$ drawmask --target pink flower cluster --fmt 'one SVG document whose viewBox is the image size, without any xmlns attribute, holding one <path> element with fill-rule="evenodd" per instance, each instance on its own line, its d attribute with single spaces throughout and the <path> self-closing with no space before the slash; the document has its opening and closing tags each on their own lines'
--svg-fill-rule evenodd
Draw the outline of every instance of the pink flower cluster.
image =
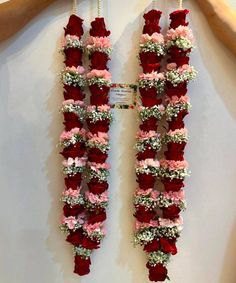
<svg viewBox="0 0 236 283">
<path fill-rule="evenodd" d="M 69 140 L 75 136 L 75 135 L 79 135 L 83 137 L 86 137 L 86 130 L 82 128 L 83 129 L 77 128 L 73 128 L 72 130 L 68 131 L 63 131 L 61 135 L 60 136 L 60 141 L 63 142 L 65 140 Z"/>
<path fill-rule="evenodd" d="M 106 104 L 98 106 L 93 105 L 89 105 L 87 108 L 87 112 L 91 112 L 99 110 L 97 111 L 102 112 L 109 112 L 111 108 L 111 106 Z"/>
<path fill-rule="evenodd" d="M 171 220 L 167 218 L 159 218 L 159 226 L 163 227 L 167 227 L 182 226 L 183 224 L 183 219 L 180 215 L 180 217 L 173 220 Z"/>
<path fill-rule="evenodd" d="M 71 230 L 73 230 L 78 222 L 80 224 L 82 225 L 84 222 L 84 218 L 83 220 L 84 215 L 79 215 L 81 216 L 78 216 L 77 220 L 76 217 L 72 216 L 68 217 L 63 216 L 62 218 L 62 222 L 61 220 L 62 225 L 67 225 L 67 227 Z"/>
<path fill-rule="evenodd" d="M 175 105 L 181 103 L 190 103 L 190 99 L 189 96 L 185 95 L 186 96 L 177 97 L 179 96 L 172 96 L 171 98 L 167 97 L 166 100 L 167 103 L 173 105 Z"/>
<path fill-rule="evenodd" d="M 188 168 L 188 162 L 186 160 L 182 161 L 178 161 L 162 159 L 161 161 L 160 159 L 160 166 L 165 169 L 172 170 L 179 170 Z"/>
<path fill-rule="evenodd" d="M 143 73 L 139 74 L 139 80 L 165 80 L 165 77 L 163 73 L 160 73 L 153 71 L 150 73 Z"/>
<path fill-rule="evenodd" d="M 137 161 L 136 164 L 137 168 L 141 168 L 154 167 L 159 168 L 160 166 L 160 164 L 158 160 L 156 160 L 149 158 L 150 159 L 140 160 L 142 161 Z"/>
<path fill-rule="evenodd" d="M 161 34 L 156 32 L 154 33 L 150 36 L 149 34 L 142 34 L 140 40 L 140 44 L 144 44 L 148 42 L 151 42 L 159 44 L 164 44 L 164 36 Z"/>
<path fill-rule="evenodd" d="M 83 225 L 84 232 L 85 230 L 89 236 L 90 235 L 94 233 L 95 232 L 99 232 L 103 234 L 104 236 L 106 233 L 106 232 L 104 228 L 103 227 L 103 222 L 96 222 L 98 223 L 91 224 L 87 224 L 87 223 Z"/>
<path fill-rule="evenodd" d="M 158 200 L 157 199 L 160 194 L 160 192 L 156 190 L 152 190 L 154 189 L 152 188 L 145 190 L 143 190 L 139 188 L 138 189 L 137 191 L 136 189 L 135 195 L 138 196 L 148 196 L 154 200 Z"/>
<path fill-rule="evenodd" d="M 76 73 L 81 75 L 84 74 L 85 70 L 83 66 L 79 66 L 77 67 L 71 66 L 73 67 L 67 67 L 66 66 L 65 71 Z"/>
<path fill-rule="evenodd" d="M 159 133 L 155 131 L 151 131 L 147 132 L 140 130 L 137 132 L 136 138 L 139 139 L 148 139 L 154 137 L 158 137 L 156 138 L 160 137 L 160 133 Z"/>
<path fill-rule="evenodd" d="M 74 159 L 70 157 L 70 159 L 69 157 L 66 161 L 65 159 L 62 164 L 64 165 L 62 166 L 69 167 L 74 165 L 76 167 L 82 167 L 86 165 L 87 159 L 88 158 L 84 157 L 79 158 L 77 157 Z"/>
<path fill-rule="evenodd" d="M 68 100 L 63 101 L 62 105 L 64 106 L 69 105 L 71 104 L 76 105 L 83 107 L 84 106 L 84 102 L 79 100 L 76 101 L 72 99 L 68 99 Z"/>
<path fill-rule="evenodd" d="M 155 220 L 151 220 L 149 223 L 141 222 L 140 222 L 136 220 L 135 224 L 135 228 L 137 231 L 140 230 L 147 228 L 154 227 L 159 227 L 159 222 Z"/>
<path fill-rule="evenodd" d="M 100 70 L 95 69 L 91 70 L 88 74 L 87 72 L 87 78 L 90 79 L 95 77 L 100 78 L 102 78 L 110 82 L 111 80 L 111 73 L 109 71 L 105 70 Z"/>
<path fill-rule="evenodd" d="M 107 133 L 99 132 L 96 134 L 92 134 L 90 131 L 87 135 L 88 138 L 90 142 L 98 143 L 100 144 L 107 145 L 109 141 L 109 135 Z"/>
<path fill-rule="evenodd" d="M 69 197 L 78 198 L 80 195 L 81 188 L 79 188 L 76 190 L 74 190 L 70 188 L 70 189 L 63 191 L 62 195 L 66 197 Z"/>
<path fill-rule="evenodd" d="M 166 134 L 170 136 L 180 135 L 187 136 L 188 135 L 188 131 L 187 128 L 181 128 L 183 129 L 169 130 L 170 131 Z"/>
<path fill-rule="evenodd" d="M 174 192 L 171 191 L 169 192 L 164 192 L 162 193 L 163 195 L 166 199 L 170 199 L 177 202 L 181 200 L 184 200 L 185 198 L 185 192 L 182 190 Z"/>
<path fill-rule="evenodd" d="M 107 163 L 102 163 L 88 162 L 88 167 L 89 165 L 90 169 L 97 172 L 101 169 L 106 169 L 106 170 L 110 169 L 110 165 Z"/>
<path fill-rule="evenodd" d="M 106 191 L 99 195 L 95 194 L 92 193 L 87 191 L 86 194 L 86 196 L 90 203 L 95 204 L 99 204 L 103 202 L 108 202 L 109 198 L 108 200 L 108 192 Z"/>
<path fill-rule="evenodd" d="M 185 64 L 177 68 L 177 64 L 175 63 L 168 63 L 166 67 L 168 71 L 176 70 L 181 74 L 185 72 L 189 72 L 190 73 L 194 71 L 193 67 L 187 64 Z"/>
<path fill-rule="evenodd" d="M 111 45 L 110 41 L 108 37 L 96 37 L 90 36 L 87 40 L 85 44 L 88 49 L 99 48 L 111 48 Z"/>
<path fill-rule="evenodd" d="M 62 41 L 62 48 L 65 48 L 67 44 L 68 40 L 75 41 L 77 40 L 80 41 L 80 38 L 78 36 L 74 35 L 67 35 Z"/>
<path fill-rule="evenodd" d="M 194 41 L 194 39 L 193 34 L 190 28 L 186 26 L 180 26 L 175 29 L 169 29 L 167 32 L 166 39 L 167 43 L 169 41 L 175 40 L 179 38 L 185 38 L 191 42 L 192 44 Z"/>
<path fill-rule="evenodd" d="M 165 112 L 165 108 L 163 104 L 159 104 L 158 103 L 157 108 L 161 113 L 164 113 Z M 142 111 L 143 110 L 147 108 L 141 105 L 138 106 L 138 111 Z"/>
</svg>

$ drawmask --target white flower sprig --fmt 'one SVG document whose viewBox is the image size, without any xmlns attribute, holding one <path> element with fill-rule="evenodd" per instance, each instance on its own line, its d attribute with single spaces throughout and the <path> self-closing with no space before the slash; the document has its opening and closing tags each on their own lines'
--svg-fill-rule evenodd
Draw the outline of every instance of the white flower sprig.
<svg viewBox="0 0 236 283">
<path fill-rule="evenodd" d="M 83 42 L 79 37 L 74 35 L 69 35 L 68 33 L 64 39 L 62 45 L 62 51 L 66 50 L 64 49 L 73 48 L 77 48 L 81 49 L 85 48 L 83 46 Z"/>
<path fill-rule="evenodd" d="M 65 100 L 63 103 L 61 110 L 64 113 L 73 113 L 78 116 L 78 120 L 83 121 L 84 121 L 85 116 L 86 112 L 85 106 L 83 101 L 75 101 L 72 99 L 68 99 L 70 100 Z"/>
<path fill-rule="evenodd" d="M 158 176 L 159 174 L 160 164 L 157 160 L 151 159 L 145 159 L 147 160 L 137 161 L 136 166 L 136 173 L 137 175 L 142 174 L 150 174 L 154 176 Z"/>
<path fill-rule="evenodd" d="M 186 26 L 180 26 L 175 29 L 170 29 L 167 31 L 166 40 L 166 45 L 167 49 L 171 48 L 173 46 L 183 50 L 184 51 L 189 51 L 189 53 L 194 46 L 194 40 L 192 32 L 190 28 Z"/>
<path fill-rule="evenodd" d="M 87 107 L 87 112 L 86 117 L 93 123 L 95 123 L 99 121 L 107 120 L 112 121 L 111 107 L 109 105 L 105 105 L 97 106 L 91 105 Z"/>
<path fill-rule="evenodd" d="M 166 51 L 165 47 L 165 43 L 163 35 L 159 33 L 154 33 L 150 36 L 149 34 L 142 34 L 140 41 L 140 52 L 153 52 L 157 54 L 158 56 L 162 56 L 165 55 Z"/>
<path fill-rule="evenodd" d="M 139 87 L 142 88 L 148 89 L 153 87 L 157 89 L 159 93 L 163 92 L 165 85 L 165 77 L 163 73 L 159 73 L 154 71 L 150 73 L 143 73 L 139 75 L 138 84 Z"/>
<path fill-rule="evenodd" d="M 155 105 L 151 107 L 147 107 L 141 106 L 138 107 L 138 111 L 139 117 L 141 121 L 145 121 L 151 117 L 153 117 L 157 119 L 158 120 L 160 120 L 163 116 L 165 112 L 165 107 L 161 104 L 157 105 Z"/>
<path fill-rule="evenodd" d="M 160 150 L 162 145 L 161 141 L 161 137 L 160 134 L 154 131 L 145 132 L 143 131 L 139 131 L 137 134 L 137 141 L 135 145 L 135 149 L 139 152 L 143 152 L 147 149 L 152 149 L 158 151 Z"/>
<path fill-rule="evenodd" d="M 188 132 L 186 128 L 182 128 L 182 129 L 171 130 L 165 134 L 162 140 L 163 143 L 167 144 L 171 142 L 176 143 L 185 143 L 187 142 L 189 138 L 188 136 Z"/>
<path fill-rule="evenodd" d="M 62 164 L 63 164 L 63 173 L 67 175 L 72 176 L 76 175 L 78 173 L 82 173 L 86 170 L 85 169 L 87 158 L 84 157 L 80 158 L 77 157 L 74 159 L 70 157 L 66 160 L 64 160 Z"/>
<path fill-rule="evenodd" d="M 77 87 L 85 87 L 86 83 L 86 79 L 84 75 L 84 68 L 81 66 L 76 67 L 66 67 L 61 73 L 61 80 L 64 85 L 72 86 Z"/>
</svg>

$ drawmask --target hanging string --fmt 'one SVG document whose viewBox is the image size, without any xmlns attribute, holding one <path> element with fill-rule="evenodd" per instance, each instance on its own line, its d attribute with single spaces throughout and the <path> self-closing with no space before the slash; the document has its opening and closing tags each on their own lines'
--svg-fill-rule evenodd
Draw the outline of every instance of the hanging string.
<svg viewBox="0 0 236 283">
<path fill-rule="evenodd" d="M 183 0 L 178 0 L 179 5 L 179 9 L 182 10 L 183 10 Z"/>
<path fill-rule="evenodd" d="M 72 14 L 75 14 L 76 16 L 77 12 L 77 0 L 73 0 Z"/>
<path fill-rule="evenodd" d="M 157 1 L 159 0 L 153 0 L 152 3 L 153 9 L 155 9 L 157 5 Z"/>
<path fill-rule="evenodd" d="M 98 14 L 99 19 L 101 16 L 101 0 L 97 0 Z"/>
</svg>

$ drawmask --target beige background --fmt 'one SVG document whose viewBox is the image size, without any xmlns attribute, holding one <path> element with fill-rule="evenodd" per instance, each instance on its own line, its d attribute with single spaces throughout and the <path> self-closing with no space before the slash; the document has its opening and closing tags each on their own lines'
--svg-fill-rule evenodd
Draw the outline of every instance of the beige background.
<svg viewBox="0 0 236 283">
<path fill-rule="evenodd" d="M 70 245 L 66 244 L 57 227 L 61 212 L 61 205 L 58 200 L 63 189 L 63 183 L 60 171 L 60 158 L 55 147 L 59 135 L 62 129 L 62 119 L 58 112 L 62 99 L 62 90 L 57 76 L 62 67 L 62 58 L 57 52 L 63 28 L 67 21 L 70 1 L 60 0 L 39 16 L 20 33 L 0 46 L 0 93 L 1 97 L 0 110 L 0 178 L 1 194 L 0 223 L 1 227 L 0 240 L 0 283 L 111 283 L 147 283 L 144 253 L 138 248 L 134 249 L 131 242 L 133 225 L 132 210 L 132 194 L 136 186 L 133 166 L 134 160 L 133 146 L 137 123 L 136 111 L 124 110 L 115 110 L 115 121 L 112 127 L 112 148 L 110 158 L 112 165 L 110 181 L 111 198 L 107 226 L 108 234 L 101 249 L 93 254 L 92 274 L 82 279 L 72 274 L 73 265 Z M 187 182 L 188 211 L 184 214 L 185 228 L 179 244 L 179 252 L 170 265 L 170 275 L 173 283 L 236 283 L 235 263 L 236 257 L 236 194 L 236 99 L 235 95 L 236 81 L 235 59 L 212 34 L 203 15 L 194 1 L 185 1 L 187 7 L 192 10 L 190 18 L 198 46 L 192 56 L 192 63 L 199 71 L 198 81 L 189 87 L 193 106 L 191 114 L 186 121 L 190 132 L 191 140 L 187 148 L 186 157 L 191 165 L 192 177 Z M 104 0 L 105 17 L 112 32 L 114 50 L 111 68 L 115 82 L 134 83 L 138 72 L 138 66 L 136 58 L 139 35 L 141 31 L 143 12 L 151 2 L 141 0 L 129 1 L 125 0 L 113 1 Z M 79 7 L 80 13 L 85 20 L 85 26 L 96 14 L 95 1 L 83 0 Z M 160 8 L 166 15 L 176 6 L 174 1 L 160 1 Z"/>
</svg>

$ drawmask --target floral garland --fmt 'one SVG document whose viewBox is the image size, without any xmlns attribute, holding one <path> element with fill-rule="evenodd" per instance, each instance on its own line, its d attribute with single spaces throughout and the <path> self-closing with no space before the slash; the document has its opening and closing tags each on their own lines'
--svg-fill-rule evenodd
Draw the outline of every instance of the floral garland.
<svg viewBox="0 0 236 283">
<path fill-rule="evenodd" d="M 110 148 L 108 131 L 112 120 L 111 109 L 108 96 L 111 83 L 111 75 L 108 71 L 107 64 L 112 48 L 108 36 L 111 34 L 106 29 L 104 18 L 97 18 L 91 23 L 90 36 L 86 41 L 85 47 L 91 63 L 90 68 L 92 69 L 87 73 L 86 80 L 91 93 L 90 100 L 90 104 L 86 109 L 86 120 L 89 131 L 87 135 L 86 145 L 88 162 L 87 167 L 88 189 L 85 193 L 84 198 L 84 203 L 86 219 L 83 224 L 83 240 L 84 236 L 90 245 L 86 247 L 82 245 L 75 249 L 75 253 L 83 273 L 86 274 L 90 272 L 90 266 L 91 262 L 90 257 L 93 250 L 99 248 L 100 244 L 106 233 L 104 226 L 104 222 L 106 219 L 106 208 L 108 205 L 108 180 L 110 166 L 105 162 L 108 156 L 108 152 Z"/>
<path fill-rule="evenodd" d="M 82 185 L 83 173 L 85 173 L 87 164 L 87 156 L 86 149 L 87 135 L 86 130 L 83 128 L 86 117 L 86 108 L 83 100 L 85 99 L 84 89 L 86 82 L 85 70 L 82 66 L 82 57 L 84 49 L 84 45 L 81 39 L 83 32 L 82 24 L 83 20 L 73 13 L 70 17 L 69 22 L 65 29 L 65 36 L 61 51 L 65 56 L 65 68 L 61 74 L 61 80 L 64 86 L 64 99 L 61 110 L 64 116 L 64 120 L 65 130 L 61 133 L 59 145 L 62 149 L 61 153 L 65 159 L 62 164 L 62 170 L 65 175 L 65 189 L 60 200 L 64 203 L 64 214 L 62 218 L 60 228 L 67 236 L 67 241 L 74 246 L 75 266 L 74 272 L 80 275 L 84 275 L 88 272 L 84 268 L 91 252 L 91 247 L 94 248 L 94 244 L 86 233 L 85 227 L 87 219 L 85 214 L 86 200 L 83 191 Z"/>
<path fill-rule="evenodd" d="M 136 222 L 134 242 L 143 246 L 148 258 L 149 279 L 154 282 L 169 280 L 167 266 L 172 255 L 177 253 L 176 243 L 182 231 L 183 222 L 180 213 L 186 209 L 185 195 L 183 190 L 185 177 L 189 175 L 187 162 L 184 158 L 184 149 L 188 140 L 188 132 L 184 125 L 184 118 L 189 112 L 191 107 L 190 100 L 187 95 L 187 84 L 196 77 L 197 73 L 193 67 L 189 66 L 189 55 L 193 47 L 193 36 L 185 17 L 190 12 L 186 10 L 179 10 L 170 14 L 171 23 L 163 45 L 160 35 L 151 33 L 160 31 L 158 24 L 160 17 L 160 12 L 153 10 L 143 16 L 146 21 L 144 32 L 150 31 L 148 35 L 142 35 L 140 45 L 140 55 L 141 65 L 144 69 L 144 74 L 139 75 L 139 83 L 141 98 L 143 105 L 138 108 L 141 122 L 140 129 L 138 133 L 136 146 L 137 154 L 136 173 L 139 186 L 134 195 L 134 201 Z M 163 116 L 164 111 L 169 128 L 162 138 L 155 130 L 157 120 Z M 165 54 L 159 50 L 165 50 L 168 56 L 165 74 L 159 74 L 151 68 L 159 68 L 160 58 Z M 162 145 L 166 145 L 165 158 L 159 161 L 155 160 L 156 154 Z M 156 90 L 160 93 L 164 88 L 166 93 L 165 106 L 159 105 L 162 101 L 156 97 Z M 160 178 L 164 186 L 164 191 L 157 191 L 154 187 L 156 177 Z M 152 38 L 160 44 L 159 48 L 151 46 L 147 49 L 146 39 L 153 42 Z"/>
<path fill-rule="evenodd" d="M 137 177 L 138 187 L 134 195 L 134 202 L 136 222 L 135 228 L 134 243 L 143 246 L 144 250 L 147 254 L 147 267 L 149 271 L 149 279 L 152 281 L 158 281 L 163 278 L 159 275 L 165 268 L 165 266 L 169 260 L 170 256 L 164 252 L 167 247 L 169 239 L 171 240 L 173 236 L 179 233 L 178 228 L 180 220 L 167 223 L 165 219 L 158 217 L 157 209 L 160 204 L 167 209 L 175 202 L 182 207 L 181 196 L 161 193 L 154 187 L 156 179 L 160 176 L 160 163 L 157 159 L 157 152 L 161 151 L 162 143 L 161 135 L 157 131 L 158 125 L 165 113 L 165 108 L 162 103 L 162 94 L 165 88 L 166 80 L 165 74 L 159 72 L 161 59 L 166 53 L 166 48 L 164 38 L 160 31 L 159 20 L 160 22 L 161 12 L 153 9 L 144 15 L 145 25 L 141 37 L 139 55 L 141 65 L 143 72 L 138 76 L 138 81 L 141 103 L 138 108 L 138 114 L 140 122 L 139 130 L 136 137 L 137 141 L 135 147 L 137 151 L 136 173 Z M 161 236 L 161 244 L 158 242 Z M 160 245 L 165 248 L 160 249 Z"/>
</svg>

